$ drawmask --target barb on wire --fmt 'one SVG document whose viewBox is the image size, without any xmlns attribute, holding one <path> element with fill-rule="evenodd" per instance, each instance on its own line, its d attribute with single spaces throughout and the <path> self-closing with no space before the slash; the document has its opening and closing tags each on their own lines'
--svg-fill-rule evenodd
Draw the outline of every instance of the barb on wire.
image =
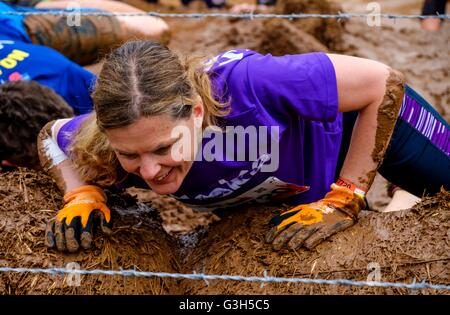
<svg viewBox="0 0 450 315">
<path fill-rule="evenodd" d="M 79 15 L 108 16 L 148 16 L 166 18 L 199 18 L 210 17 L 252 19 L 262 18 L 279 19 L 287 19 L 291 20 L 296 19 L 317 18 L 330 19 L 338 19 L 336 20 L 355 18 L 364 18 L 378 16 L 381 18 L 392 19 L 422 19 L 437 18 L 446 20 L 450 19 L 450 15 L 441 14 L 431 15 L 411 15 L 393 14 L 389 13 L 385 14 L 361 13 L 351 13 L 325 14 L 296 13 L 288 14 L 256 14 L 252 12 L 248 13 L 173 13 L 151 12 L 120 12 L 84 11 L 77 9 L 67 9 L 65 10 L 56 10 L 34 11 L 24 12 L 10 11 L 0 12 L 0 15 L 14 15 L 19 16 L 40 15 L 72 16 L 75 14 Z"/>
<path fill-rule="evenodd" d="M 0 267 L 0 272 L 33 273 L 58 274 L 104 275 L 115 276 L 153 277 L 186 279 L 193 280 L 201 280 L 205 281 L 210 280 L 245 281 L 251 282 L 272 283 L 292 283 L 313 284 L 336 285 L 355 286 L 378 287 L 387 287 L 402 288 L 414 290 L 421 289 L 450 290 L 450 285 L 436 284 L 427 283 L 425 280 L 419 283 L 401 283 L 370 281 L 357 281 L 345 279 L 336 279 L 332 280 L 322 279 L 300 278 L 295 278 L 275 277 L 269 276 L 265 272 L 263 277 L 253 276 L 229 275 L 218 275 L 199 273 L 188 274 L 160 272 L 154 272 L 130 270 L 101 270 L 97 269 L 93 270 L 71 269 L 61 268 L 22 268 Z"/>
</svg>

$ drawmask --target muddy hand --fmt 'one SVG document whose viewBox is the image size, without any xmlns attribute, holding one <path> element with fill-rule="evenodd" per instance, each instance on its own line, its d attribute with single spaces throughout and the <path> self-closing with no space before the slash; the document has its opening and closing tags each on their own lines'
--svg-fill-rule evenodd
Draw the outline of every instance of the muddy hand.
<svg viewBox="0 0 450 315">
<path fill-rule="evenodd" d="M 332 184 L 330 192 L 322 199 L 314 203 L 298 206 L 279 215 L 273 218 L 270 223 L 272 227 L 266 236 L 266 243 L 272 243 L 275 250 L 279 250 L 286 245 L 292 249 L 296 249 L 302 246 L 311 249 L 332 235 L 349 227 L 355 223 L 359 211 L 365 207 L 365 203 L 364 198 L 347 188 Z"/>
<path fill-rule="evenodd" d="M 45 244 L 52 248 L 56 246 L 58 250 L 63 251 L 76 252 L 80 246 L 85 249 L 89 249 L 92 245 L 94 224 L 99 223 L 102 231 L 106 234 L 111 235 L 112 224 L 110 211 L 106 205 L 106 197 L 104 193 L 100 188 L 90 185 L 85 185 L 69 192 L 64 197 L 65 205 L 47 225 L 45 233 Z"/>
</svg>

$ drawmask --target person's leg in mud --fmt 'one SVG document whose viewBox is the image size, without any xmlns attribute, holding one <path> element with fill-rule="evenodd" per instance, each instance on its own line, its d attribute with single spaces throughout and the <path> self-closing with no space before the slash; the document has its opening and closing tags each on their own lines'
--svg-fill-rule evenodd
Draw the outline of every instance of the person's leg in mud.
<svg viewBox="0 0 450 315">
<path fill-rule="evenodd" d="M 164 21 L 158 18 L 147 16 L 134 17 L 130 16 L 114 16 L 76 15 L 78 8 L 74 9 L 74 4 L 80 6 L 79 12 L 87 11 L 130 12 L 142 13 L 143 11 L 121 2 L 104 0 L 76 1 L 60 1 L 42 2 L 36 5 L 36 9 L 62 9 L 73 8 L 73 16 L 35 15 L 28 16 L 23 20 L 28 34 L 33 43 L 50 47 L 62 53 L 70 59 L 82 65 L 87 65 L 98 61 L 112 49 L 122 44 L 128 40 L 139 39 L 151 39 L 165 41 L 169 40 L 168 26 Z"/>
<path fill-rule="evenodd" d="M 404 190 L 398 186 L 391 184 L 393 183 L 388 183 L 388 196 L 392 199 L 389 203 L 385 208 L 380 211 L 383 212 L 389 212 L 402 210 L 409 209 L 421 201 L 421 198 L 415 196 Z"/>
<path fill-rule="evenodd" d="M 447 0 L 425 0 L 423 6 L 422 11 L 422 15 L 427 15 L 446 14 L 446 6 Z M 439 30 L 443 21 L 437 18 L 428 18 L 422 20 L 421 25 L 421 29 L 435 31 Z"/>
<path fill-rule="evenodd" d="M 394 184 L 418 197 L 435 194 L 442 188 L 450 190 L 450 125 L 436 111 L 432 106 L 410 87 L 406 85 L 404 99 L 394 131 L 383 161 L 378 171 L 381 175 Z"/>
</svg>

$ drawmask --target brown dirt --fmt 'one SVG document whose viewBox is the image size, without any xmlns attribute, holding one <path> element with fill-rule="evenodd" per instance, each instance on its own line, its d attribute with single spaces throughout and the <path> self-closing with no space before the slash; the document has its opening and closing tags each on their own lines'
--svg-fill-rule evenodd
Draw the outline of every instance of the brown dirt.
<svg viewBox="0 0 450 315">
<path fill-rule="evenodd" d="M 267 220 L 281 210 L 273 207 L 258 208 L 254 207 L 228 213 L 207 230 L 194 231 L 177 240 L 163 231 L 158 213 L 148 205 L 136 202 L 132 196 L 109 194 L 109 202 L 115 222 L 113 236 L 109 238 L 95 237 L 95 249 L 77 254 L 63 254 L 45 248 L 43 241 L 44 225 L 61 203 L 56 187 L 46 175 L 23 170 L 0 174 L 0 196 L 2 203 L 0 207 L 0 266 L 31 267 L 35 268 L 64 267 L 70 262 L 76 262 L 84 269 L 128 269 L 190 273 L 194 271 L 212 274 L 261 275 L 266 271 L 270 276 L 323 278 L 328 279 L 340 278 L 366 280 L 369 273 L 367 267 L 369 263 L 378 263 L 381 268 L 381 281 L 405 282 L 426 280 L 433 283 L 450 284 L 449 262 L 450 242 L 450 193 L 444 192 L 433 198 L 428 198 L 411 210 L 394 213 L 363 212 L 358 224 L 338 234 L 311 251 L 306 250 L 273 252 L 264 242 Z M 82 276 L 80 286 L 70 286 L 67 277 L 29 274 L 1 273 L 0 278 L 0 292 L 4 294 L 241 294 L 255 293 L 274 294 L 296 293 L 301 294 L 346 294 L 350 293 L 363 294 L 373 293 L 408 294 L 408 290 L 331 286 L 268 284 L 262 288 L 256 283 L 210 280 L 208 285 L 200 281 L 94 276 Z M 435 294 L 434 290 L 419 290 L 423 294 Z"/>
<path fill-rule="evenodd" d="M 251 276 L 263 276 L 265 270 L 269 276 L 288 277 L 306 277 L 311 278 L 368 280 L 368 263 L 378 263 L 381 268 L 381 280 L 396 282 L 429 281 L 433 283 L 450 283 L 450 192 L 443 192 L 436 197 L 427 199 L 410 211 L 388 213 L 362 212 L 358 223 L 321 244 L 311 251 L 301 249 L 294 252 L 286 250 L 276 253 L 264 242 L 267 220 L 279 211 L 275 208 L 262 209 L 253 207 L 242 211 L 231 212 L 220 222 L 213 225 L 194 251 L 184 259 L 191 265 L 192 269 L 210 274 L 227 274 Z M 186 283 L 188 294 L 370 294 L 408 294 L 408 290 L 392 289 L 346 287 L 342 286 L 269 284 L 261 288 L 259 283 L 224 281 L 210 281 L 208 286 L 203 282 Z M 434 290 L 421 290 L 422 294 L 435 294 Z"/>
<path fill-rule="evenodd" d="M 82 269 L 116 269 L 157 270 L 173 272 L 179 269 L 178 256 L 171 250 L 177 247 L 177 241 L 166 233 L 161 227 L 161 220 L 155 210 L 143 204 L 137 204 L 129 197 L 110 196 L 110 204 L 115 220 L 115 227 L 113 236 L 109 238 L 97 237 L 94 241 L 95 248 L 90 251 L 73 254 L 61 254 L 54 250 L 48 250 L 43 243 L 44 231 L 46 223 L 61 205 L 61 197 L 50 178 L 42 174 L 23 170 L 0 174 L 0 266 L 9 266 L 37 268 L 66 267 L 69 262 L 77 262 Z M 0 294 L 150 294 L 179 293 L 177 280 L 153 278 L 129 278 L 105 276 L 81 276 L 81 286 L 69 286 L 68 277 L 37 274 L 0 273 Z"/>
<path fill-rule="evenodd" d="M 344 41 L 343 50 L 346 54 L 377 60 L 384 63 L 401 72 L 405 75 L 407 83 L 420 93 L 423 97 L 431 103 L 446 120 L 450 122 L 450 52 L 448 44 L 450 40 L 450 23 L 444 23 L 442 29 L 437 32 L 421 30 L 418 22 L 408 20 L 384 21 L 380 27 L 368 27 L 364 20 L 351 20 L 346 25 L 346 31 L 343 36 Z"/>
<path fill-rule="evenodd" d="M 331 50 L 336 51 L 342 50 L 342 35 L 344 31 L 345 20 L 340 21 L 329 19 L 310 18 L 308 19 L 298 19 L 291 23 L 301 30 L 311 35 Z M 275 11 L 282 14 L 305 13 L 314 14 L 312 13 L 325 14 L 336 14 L 343 11 L 343 9 L 339 3 L 327 1 L 305 0 L 279 0 Z"/>
<path fill-rule="evenodd" d="M 130 195 L 135 196 L 142 202 L 147 203 L 151 203 L 152 208 L 158 210 L 162 219 L 162 225 L 165 231 L 173 235 L 180 235 L 188 233 L 198 228 L 205 227 L 211 223 L 220 220 L 218 217 L 211 213 L 199 212 L 194 211 L 180 202 L 168 196 L 162 196 L 148 190 L 133 188 L 126 189 Z"/>
<path fill-rule="evenodd" d="M 251 21 L 243 20 L 229 22 L 225 20 L 217 22 L 210 19 L 205 23 L 210 23 L 207 28 L 203 28 L 199 30 L 195 30 L 196 34 L 195 45 L 187 47 L 188 51 L 194 53 L 210 54 L 211 55 L 227 50 L 239 48 L 246 48 L 279 56 L 287 54 L 304 53 L 314 51 L 328 51 L 327 47 L 322 44 L 312 36 L 307 33 L 300 30 L 290 22 L 283 20 L 255 20 Z M 176 39 L 184 37 L 182 33 L 174 33 L 170 47 L 186 53 L 186 48 L 183 41 Z M 219 42 L 217 38 L 223 38 Z"/>
<path fill-rule="evenodd" d="M 170 47 L 183 53 L 196 53 L 206 55 L 211 55 L 231 49 L 242 48 L 252 49 L 264 53 L 270 53 L 277 55 L 304 53 L 314 51 L 328 51 L 327 45 L 332 49 L 340 45 L 343 30 L 342 23 L 331 23 L 316 19 L 298 21 L 294 23 L 287 20 L 272 20 L 260 19 L 246 20 L 214 18 L 190 19 L 182 19 L 168 18 L 167 21 L 172 29 Z M 272 12 L 289 14 L 297 9 L 296 4 L 301 5 L 308 2 L 306 11 L 312 13 L 320 12 L 327 13 L 336 13 L 341 6 L 335 4 L 331 5 L 324 1 L 287 0 L 282 2 Z M 197 3 L 188 9 L 177 7 L 173 5 L 163 5 L 158 9 L 163 12 L 196 12 L 205 10 L 201 3 Z M 154 6 L 135 0 L 128 0 L 128 2 L 145 10 L 154 10 Z"/>
<path fill-rule="evenodd" d="M 263 241 L 267 222 L 279 209 L 267 207 L 244 208 L 230 213 L 220 220 L 211 214 L 197 213 L 170 198 L 131 189 L 127 191 L 145 203 L 137 203 L 130 197 L 109 196 L 115 220 L 115 233 L 111 238 L 95 237 L 95 249 L 77 254 L 63 254 L 45 248 L 43 242 L 45 224 L 61 205 L 61 196 L 47 176 L 23 169 L 15 172 L 0 174 L 0 266 L 21 267 L 64 267 L 69 262 L 77 262 L 85 269 L 129 269 L 176 272 L 200 272 L 223 274 L 262 275 L 265 269 L 272 276 L 366 280 L 369 274 L 368 263 L 375 262 L 381 266 L 381 281 L 405 282 L 426 280 L 435 283 L 450 284 L 450 196 L 448 192 L 425 200 L 410 210 L 394 213 L 363 212 L 359 221 L 356 225 L 336 235 L 311 251 L 306 250 L 274 252 Z M 445 23 L 442 32 L 432 33 L 420 30 L 416 21 L 384 21 L 381 27 L 371 28 L 362 20 L 351 20 L 339 25 L 329 21 L 303 21 L 265 20 L 231 21 L 223 19 L 167 19 L 173 31 L 170 47 L 185 53 L 213 54 L 223 50 L 243 47 L 277 55 L 322 51 L 334 51 L 379 60 L 404 73 L 409 83 L 429 100 L 446 119 L 450 120 L 450 86 L 448 77 L 450 72 L 448 43 L 450 39 L 450 23 Z M 201 281 L 179 281 L 170 279 L 82 276 L 80 287 L 69 286 L 64 276 L 0 273 L 0 294 L 143 294 L 244 294 L 259 293 L 286 294 L 290 293 L 357 294 L 381 293 L 396 294 L 437 294 L 432 289 L 415 292 L 399 289 L 359 288 L 355 287 L 272 284 L 261 287 L 259 283 L 224 281 L 209 281 L 209 285 Z M 328 4 L 324 1 L 292 0 L 283 2 L 276 8 L 277 12 L 291 12 L 303 7 L 310 12 L 334 12 L 338 6 Z M 370 208 L 378 211 L 389 202 L 385 187 L 386 181 L 378 175 L 368 195 Z M 173 5 L 153 6 L 138 0 L 128 0 L 144 9 L 177 12 L 181 9 Z M 361 12 L 362 1 L 340 1 L 348 11 Z M 399 7 L 397 13 L 412 13 L 408 3 L 408 12 Z M 189 10 L 198 12 L 198 6 Z M 379 1 L 384 5 L 391 2 Z"/>
</svg>

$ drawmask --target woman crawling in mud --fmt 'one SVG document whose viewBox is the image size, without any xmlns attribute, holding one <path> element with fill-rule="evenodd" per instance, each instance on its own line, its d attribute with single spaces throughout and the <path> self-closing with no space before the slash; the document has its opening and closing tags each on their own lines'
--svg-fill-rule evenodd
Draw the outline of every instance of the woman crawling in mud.
<svg viewBox="0 0 450 315">
<path fill-rule="evenodd" d="M 366 207 L 365 195 L 378 171 L 388 180 L 419 197 L 438 192 L 442 186 L 450 189 L 450 126 L 429 104 L 405 83 L 402 74 L 378 62 L 349 56 L 319 53 L 275 57 L 248 50 L 231 50 L 208 60 L 181 57 L 159 43 L 148 41 L 134 41 L 116 49 L 107 59 L 98 78 L 93 96 L 95 111 L 91 114 L 49 122 L 39 134 L 39 153 L 42 166 L 51 174 L 64 194 L 65 205 L 48 225 L 46 231 L 46 244 L 59 250 L 76 251 L 80 248 L 91 248 L 93 228 L 98 224 L 105 233 L 111 233 L 112 221 L 103 187 L 124 188 L 134 186 L 150 189 L 160 194 L 168 194 L 197 210 L 212 210 L 225 209 L 249 202 L 277 201 L 295 206 L 272 219 L 266 239 L 276 250 L 286 246 L 294 249 L 303 246 L 310 249 L 333 234 L 352 226 L 357 220 L 359 212 Z"/>
</svg>

